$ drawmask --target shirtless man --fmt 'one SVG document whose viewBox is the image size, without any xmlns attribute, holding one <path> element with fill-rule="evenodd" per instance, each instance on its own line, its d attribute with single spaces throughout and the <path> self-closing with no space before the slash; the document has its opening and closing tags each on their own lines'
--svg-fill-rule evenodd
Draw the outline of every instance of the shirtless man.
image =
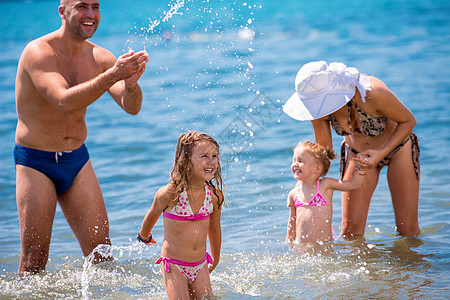
<svg viewBox="0 0 450 300">
<path fill-rule="evenodd" d="M 16 192 L 21 238 L 21 256 L 18 274 L 35 273 L 45 269 L 48 258 L 52 227 L 57 201 L 60 206 L 79 243 L 85 257 L 99 244 L 110 244 L 108 219 L 105 204 L 99 184 L 84 143 L 87 136 L 85 117 L 87 107 L 107 91 L 125 112 L 135 115 L 140 111 L 142 100 L 142 92 L 137 82 L 144 72 L 149 56 L 144 52 L 130 52 L 121 56 L 117 60 L 112 53 L 88 41 L 94 34 L 100 22 L 100 9 L 99 0 L 62 0 L 58 10 L 63 23 L 59 29 L 29 43 L 24 50 L 19 62 L 16 83 L 16 102 L 18 118 L 16 133 L 14 155 L 16 166 Z"/>
</svg>

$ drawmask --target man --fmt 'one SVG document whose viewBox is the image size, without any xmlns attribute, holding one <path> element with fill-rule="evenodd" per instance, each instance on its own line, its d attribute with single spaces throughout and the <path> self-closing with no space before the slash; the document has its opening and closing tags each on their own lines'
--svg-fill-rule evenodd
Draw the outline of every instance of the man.
<svg viewBox="0 0 450 300">
<path fill-rule="evenodd" d="M 84 143 L 87 135 L 85 116 L 87 107 L 98 99 L 103 93 L 108 92 L 125 112 L 135 115 L 140 111 L 142 100 L 142 92 L 137 82 L 144 72 L 149 56 L 144 52 L 135 53 L 131 51 L 117 59 L 108 51 L 88 41 L 94 34 L 100 22 L 100 9 L 99 0 L 61 0 L 59 9 L 62 25 L 58 30 L 30 42 L 24 50 L 19 62 L 16 83 L 16 102 L 18 118 L 14 156 L 16 164 L 16 192 L 21 238 L 21 257 L 18 274 L 35 273 L 45 269 L 48 258 L 52 227 L 57 201 L 81 246 L 83 254 L 87 257 L 98 244 L 110 244 L 108 219 L 104 201 L 99 184 Z"/>
</svg>

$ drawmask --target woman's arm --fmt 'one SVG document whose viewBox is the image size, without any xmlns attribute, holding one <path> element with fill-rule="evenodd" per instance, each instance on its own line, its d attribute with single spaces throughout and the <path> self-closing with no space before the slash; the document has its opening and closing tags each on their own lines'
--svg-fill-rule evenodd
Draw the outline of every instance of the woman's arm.
<svg viewBox="0 0 450 300">
<path fill-rule="evenodd" d="M 381 149 L 371 149 L 359 153 L 355 161 L 362 163 L 366 163 L 369 167 L 374 167 L 408 136 L 413 130 L 416 124 L 416 120 L 414 116 L 404 104 L 388 89 L 386 85 L 377 78 L 371 77 L 372 91 L 368 91 L 368 95 L 371 99 L 370 104 L 374 107 L 377 112 L 377 114 L 385 116 L 398 124 L 391 136 L 383 146 Z"/>
<path fill-rule="evenodd" d="M 330 124 L 328 120 L 328 116 L 315 120 L 312 120 L 311 123 L 313 127 L 316 143 L 321 145 L 325 147 L 327 149 L 333 149 L 332 137 Z"/>
</svg>

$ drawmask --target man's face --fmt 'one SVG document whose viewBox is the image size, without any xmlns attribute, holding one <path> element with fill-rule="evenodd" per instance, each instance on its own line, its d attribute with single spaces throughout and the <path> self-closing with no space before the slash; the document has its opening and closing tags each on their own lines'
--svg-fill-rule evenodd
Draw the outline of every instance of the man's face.
<svg viewBox="0 0 450 300">
<path fill-rule="evenodd" d="M 97 29 L 99 25 L 100 19 L 100 7 L 99 0 L 62 0 L 60 8 L 61 17 L 66 21 L 66 27 L 74 36 L 84 40 L 92 37 Z"/>
</svg>

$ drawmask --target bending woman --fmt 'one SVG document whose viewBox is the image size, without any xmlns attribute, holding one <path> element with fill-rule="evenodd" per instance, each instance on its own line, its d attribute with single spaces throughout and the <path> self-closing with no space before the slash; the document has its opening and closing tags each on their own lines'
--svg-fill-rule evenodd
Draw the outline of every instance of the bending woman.
<svg viewBox="0 0 450 300">
<path fill-rule="evenodd" d="M 364 235 L 370 202 L 378 182 L 381 169 L 388 165 L 387 177 L 395 215 L 396 229 L 400 235 L 419 235 L 418 206 L 420 175 L 420 151 L 417 137 L 413 132 L 416 122 L 415 117 L 379 79 L 359 73 L 358 69 L 347 67 L 341 63 L 329 63 L 321 61 L 307 63 L 298 72 L 295 82 L 296 91 L 283 107 L 284 112 L 291 117 L 300 121 L 311 120 L 314 131 L 316 142 L 330 149 L 333 148 L 331 127 L 344 138 L 341 147 L 340 173 L 343 180 L 350 180 L 355 170 L 355 161 L 369 168 L 361 189 L 342 193 L 342 236 L 347 237 Z"/>
</svg>

